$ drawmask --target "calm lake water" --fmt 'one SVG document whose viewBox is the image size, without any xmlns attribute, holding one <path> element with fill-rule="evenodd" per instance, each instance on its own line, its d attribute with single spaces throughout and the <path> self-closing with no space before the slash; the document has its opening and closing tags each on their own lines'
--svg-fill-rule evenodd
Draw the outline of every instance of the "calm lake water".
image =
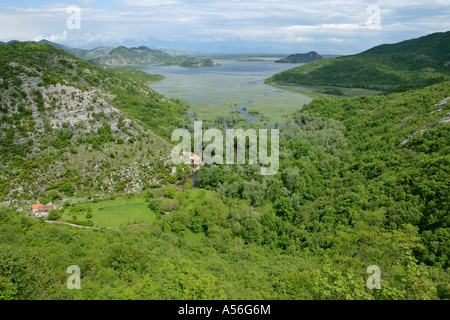
<svg viewBox="0 0 450 320">
<path fill-rule="evenodd" d="M 153 83 L 149 86 L 156 91 L 170 98 L 177 98 L 188 102 L 191 107 L 190 111 L 197 113 L 199 117 L 210 115 L 215 115 L 225 114 L 237 108 L 251 120 L 252 116 L 247 113 L 252 109 L 257 110 L 262 114 L 270 117 L 272 121 L 281 121 L 283 115 L 290 114 L 312 100 L 301 93 L 302 88 L 298 87 L 273 86 L 264 84 L 264 80 L 276 73 L 298 66 L 300 64 L 290 64 L 276 63 L 270 61 L 250 62 L 220 61 L 221 66 L 211 67 L 186 68 L 178 66 L 168 66 L 148 65 L 142 70 L 151 74 L 161 74 L 165 76 L 164 80 Z"/>
</svg>

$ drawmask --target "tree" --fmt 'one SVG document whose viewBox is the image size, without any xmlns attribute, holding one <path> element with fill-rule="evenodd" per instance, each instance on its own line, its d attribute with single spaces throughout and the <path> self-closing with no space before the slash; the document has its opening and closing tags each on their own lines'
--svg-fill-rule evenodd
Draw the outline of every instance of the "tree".
<svg viewBox="0 0 450 320">
<path fill-rule="evenodd" d="M 207 188 L 210 186 L 211 182 L 211 177 L 210 172 L 208 167 L 204 166 L 202 166 L 199 170 L 198 181 L 199 179 L 199 186 L 203 188 Z"/>
<path fill-rule="evenodd" d="M 68 182 L 67 182 L 62 185 L 61 189 L 64 193 L 66 196 L 71 197 L 74 195 L 75 187 L 72 183 Z"/>
<path fill-rule="evenodd" d="M 324 271 L 334 273 L 338 277 L 343 277 L 342 287 L 348 288 L 357 285 L 354 283 L 363 283 L 367 277 L 367 268 L 372 265 L 380 267 L 382 279 L 381 289 L 372 291 L 363 286 L 364 290 L 372 295 L 376 299 L 436 299 L 436 290 L 425 278 L 425 271 L 413 256 L 413 250 L 423 247 L 419 244 L 420 239 L 417 235 L 417 228 L 406 224 L 403 230 L 388 231 L 375 225 L 368 225 L 362 221 L 356 221 L 353 227 L 338 231 L 336 236 L 333 240 L 332 248 L 335 253 L 334 260 L 340 262 L 339 266 L 334 267 L 335 271 Z M 354 289 L 356 296 L 350 294 L 350 297 L 359 298 L 358 290 Z"/>
<path fill-rule="evenodd" d="M 292 208 L 292 203 L 290 199 L 286 197 L 281 197 L 275 202 L 274 207 L 275 211 L 277 215 L 283 218 L 287 221 L 292 221 L 293 218 L 295 213 L 293 207 Z"/>
<path fill-rule="evenodd" d="M 263 230 L 262 226 L 257 220 L 250 218 L 243 221 L 242 232 L 242 238 L 248 242 L 259 244 L 261 243 L 263 239 L 262 234 Z"/>
<path fill-rule="evenodd" d="M 295 187 L 296 183 L 300 176 L 300 172 L 299 168 L 295 167 L 289 167 L 285 169 L 284 169 L 282 173 L 282 178 L 283 182 L 286 187 L 290 192 L 294 192 Z"/>
<path fill-rule="evenodd" d="M 170 212 L 174 210 L 179 207 L 180 204 L 178 200 L 174 199 L 164 199 L 160 204 L 161 209 L 165 212 Z"/>
<path fill-rule="evenodd" d="M 61 215 L 61 211 L 58 209 L 54 209 L 50 211 L 48 216 L 48 220 L 52 220 L 55 221 L 60 219 Z"/>
<path fill-rule="evenodd" d="M 150 199 L 149 202 L 148 206 L 153 212 L 158 213 L 163 213 L 162 209 L 161 209 L 160 205 L 163 199 L 159 198 L 154 198 L 156 199 Z"/>
<path fill-rule="evenodd" d="M 260 206 L 264 199 L 265 191 L 260 183 L 257 181 L 251 180 L 253 181 L 243 181 L 242 184 L 242 198 L 246 199 L 248 201 L 254 206 Z"/>
<path fill-rule="evenodd" d="M 165 191 L 165 196 L 171 199 L 173 199 L 174 198 L 176 194 L 176 190 L 175 187 L 171 186 L 169 187 L 167 187 Z"/>
<path fill-rule="evenodd" d="M 194 182 L 190 179 L 189 179 L 185 181 L 184 185 L 184 189 L 188 190 L 192 189 L 192 188 L 194 184 Z"/>
</svg>

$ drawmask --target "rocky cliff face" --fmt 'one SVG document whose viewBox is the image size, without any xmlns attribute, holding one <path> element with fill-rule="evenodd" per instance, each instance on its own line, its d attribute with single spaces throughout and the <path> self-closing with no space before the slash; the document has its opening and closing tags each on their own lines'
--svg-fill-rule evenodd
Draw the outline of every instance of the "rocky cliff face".
<svg viewBox="0 0 450 320">
<path fill-rule="evenodd" d="M 174 58 L 168 54 L 162 51 L 149 49 L 149 48 L 144 46 L 136 48 L 134 47 L 128 48 L 121 46 L 103 54 L 101 54 L 90 61 L 96 65 L 109 67 L 127 65 L 134 65 L 154 63 L 160 63 L 174 60 Z"/>
<path fill-rule="evenodd" d="M 21 59 L 0 56 L 4 61 L 12 59 L 3 66 L 5 70 L 0 76 L 0 158 L 1 162 L 0 179 L 0 201 L 40 199 L 55 191 L 62 196 L 79 196 L 137 192 L 148 186 L 171 176 L 173 169 L 170 159 L 171 144 L 156 134 L 115 106 L 116 93 L 107 86 L 102 86 L 99 82 L 118 81 L 121 87 L 133 89 L 136 95 L 150 98 L 163 99 L 152 92 L 129 81 L 110 75 L 110 79 L 103 78 L 98 74 L 104 71 L 61 52 L 50 50 L 45 56 L 46 65 L 37 66 Z M 69 65 L 79 82 L 75 82 L 62 72 Z M 57 81 L 50 78 L 58 68 L 65 79 Z M 88 77 L 96 77 L 98 85 L 86 85 Z"/>
</svg>

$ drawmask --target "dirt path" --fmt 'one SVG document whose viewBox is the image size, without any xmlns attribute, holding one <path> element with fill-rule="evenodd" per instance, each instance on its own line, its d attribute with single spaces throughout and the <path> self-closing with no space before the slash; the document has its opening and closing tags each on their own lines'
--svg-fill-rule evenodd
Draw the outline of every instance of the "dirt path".
<svg viewBox="0 0 450 320">
<path fill-rule="evenodd" d="M 62 224 L 70 226 L 82 228 L 87 229 L 100 229 L 102 228 L 91 227 L 78 225 L 65 222 L 54 221 L 46 220 L 45 221 L 45 222 L 50 223 Z"/>
</svg>

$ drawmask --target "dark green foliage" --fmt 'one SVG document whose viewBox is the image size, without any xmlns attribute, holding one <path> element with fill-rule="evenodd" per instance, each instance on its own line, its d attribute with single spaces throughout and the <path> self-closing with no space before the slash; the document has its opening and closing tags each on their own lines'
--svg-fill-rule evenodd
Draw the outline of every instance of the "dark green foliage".
<svg viewBox="0 0 450 320">
<path fill-rule="evenodd" d="M 178 201 L 179 207 L 140 228 L 122 228 L 97 231 L 43 223 L 5 211 L 0 211 L 0 255 L 2 299 L 301 299 L 433 299 L 445 297 L 445 285 L 449 275 L 441 274 L 427 278 L 426 267 L 417 265 L 410 258 L 410 252 L 419 245 L 416 230 L 411 227 L 395 231 L 380 228 L 377 214 L 359 218 L 355 226 L 338 227 L 335 231 L 328 231 L 325 240 L 321 235 L 324 231 L 300 228 L 273 214 L 269 208 L 258 211 L 233 199 L 228 205 L 215 198 L 215 193 L 202 190 L 189 190 L 177 194 L 176 199 L 150 199 L 151 205 L 156 200 Z M 377 262 L 389 274 L 383 278 L 382 289 L 374 293 L 365 287 L 366 265 Z M 80 266 L 82 290 L 67 290 L 66 283 L 69 275 L 64 271 L 72 264 Z M 74 219 L 67 222 L 83 226 L 92 226 L 92 221 Z M 87 205 L 75 205 L 72 209 L 84 215 Z M 361 247 L 365 255 L 357 255 Z M 321 247 L 329 248 L 325 252 Z"/>
<path fill-rule="evenodd" d="M 199 173 L 200 188 L 192 188 L 192 183 L 185 183 L 184 190 L 173 186 L 158 188 L 160 183 L 146 182 L 146 200 L 155 218 L 144 224 L 92 230 L 46 223 L 40 219 L 27 218 L 10 209 L 0 210 L 0 299 L 449 299 L 449 228 L 448 216 L 450 133 L 448 122 L 450 83 L 445 82 L 417 90 L 380 96 L 337 99 L 328 97 L 318 98 L 293 115 L 280 130 L 280 168 L 275 176 L 260 176 L 259 165 L 203 166 Z M 75 141 L 81 148 L 85 142 L 100 150 L 108 144 L 107 162 L 99 164 L 111 177 L 115 175 L 108 162 L 118 158 L 123 159 L 140 147 L 142 136 L 133 134 L 120 142 L 102 113 L 92 115 L 94 121 L 101 121 L 89 135 Z M 26 181 L 33 179 L 37 160 L 28 158 L 31 149 L 26 136 L 17 143 L 20 130 L 6 130 L 2 140 L 1 157 L 9 161 L 3 172 L 9 177 L 20 176 Z M 89 177 L 84 177 L 75 169 L 65 168 L 58 180 L 46 186 L 42 200 L 51 201 L 78 194 L 81 186 L 93 184 Z M 49 162 L 58 152 L 75 143 L 68 125 L 55 132 L 48 121 L 45 127 L 47 137 L 38 145 L 50 153 L 39 158 L 39 162 Z M 155 113 L 162 112 L 168 116 L 164 126 L 176 123 L 156 96 L 132 98 L 140 90 L 115 78 L 120 100 L 138 115 L 146 110 L 130 105 L 155 99 Z M 69 205 L 67 201 L 59 211 L 51 211 L 52 220 L 64 213 L 64 220 L 82 226 L 93 226 L 91 203 Z M 82 269 L 82 290 L 68 290 L 66 267 L 76 264 Z M 367 268 L 376 264 L 382 271 L 381 290 L 369 290 L 366 285 Z M 16 187 L 4 176 L 0 178 L 1 196 L 14 189 L 13 197 L 20 195 Z M 14 115 L 4 114 L 1 119 L 3 124 L 23 126 Z M 112 184 L 117 191 L 123 191 L 131 183 L 127 178 Z M 176 175 L 160 174 L 164 182 L 173 182 L 184 175 L 178 170 Z M 106 80 L 105 72 L 93 68 L 99 78 L 91 74 L 89 81 Z M 106 182 L 101 182 L 92 192 L 90 198 L 99 201 L 98 193 Z M 118 116 L 118 128 L 123 132 L 126 122 Z M 0 64 L 11 78 L 15 72 Z M 128 79 L 144 77 L 137 72 Z M 19 114 L 25 115 L 27 109 L 24 105 Z M 37 51 L 49 49 L 36 46 Z M 67 70 L 69 64 L 60 62 Z"/>
<path fill-rule="evenodd" d="M 98 127 L 97 133 L 99 136 L 99 138 L 102 143 L 106 142 L 110 142 L 114 141 L 114 138 L 111 133 L 111 127 L 109 124 L 105 123 L 104 125 L 99 128 Z"/>
<path fill-rule="evenodd" d="M 63 149 L 70 145 L 71 143 L 71 139 L 73 135 L 73 132 L 69 131 L 60 130 L 56 132 L 56 137 L 50 141 L 50 145 L 58 149 Z"/>
<path fill-rule="evenodd" d="M 202 168 L 199 177 L 201 185 L 207 188 L 216 189 L 223 199 L 239 198 L 261 208 L 270 205 L 284 225 L 276 224 L 268 214 L 260 224 L 268 228 L 262 235 L 271 237 L 268 243 L 277 245 L 285 249 L 291 245 L 291 238 L 282 233 L 288 226 L 295 229 L 290 234 L 302 239 L 304 246 L 326 249 L 330 246 L 326 235 L 336 228 L 345 228 L 359 220 L 371 219 L 371 215 L 379 215 L 377 223 L 390 232 L 396 232 L 410 225 L 417 227 L 420 245 L 413 248 L 410 253 L 421 263 L 444 269 L 449 267 L 448 241 L 450 232 L 448 221 L 450 185 L 450 158 L 450 130 L 448 124 L 448 106 L 445 99 L 450 96 L 449 82 L 445 82 L 419 90 L 385 96 L 336 99 L 323 97 L 316 99 L 293 116 L 291 123 L 281 129 L 280 170 L 274 177 L 255 176 L 250 166 L 229 168 L 224 166 L 222 182 L 214 186 L 211 172 L 206 168 Z M 245 240 L 260 242 L 256 224 L 251 222 L 246 232 L 243 221 L 232 224 L 234 234 L 245 234 Z M 306 235 L 309 231 L 315 234 L 314 241 Z M 367 220 L 369 224 L 374 220 Z"/>
<path fill-rule="evenodd" d="M 450 58 L 450 31 L 442 33 L 436 33 L 419 38 L 388 45 L 381 45 L 361 53 L 354 55 L 314 61 L 302 66 L 281 72 L 266 80 L 269 83 L 286 83 L 299 85 L 330 86 L 363 88 L 379 90 L 403 91 L 426 86 L 448 80 L 450 73 L 446 63 Z"/>
<path fill-rule="evenodd" d="M 343 91 L 339 89 L 327 89 L 322 92 L 326 94 L 336 95 L 340 96 L 343 95 Z"/>
<path fill-rule="evenodd" d="M 426 249 L 416 249 L 416 255 L 423 262 L 448 268 L 448 253 L 445 249 L 450 229 L 447 219 L 448 214 L 449 174 L 449 143 L 450 131 L 448 125 L 441 121 L 447 111 L 434 112 L 440 108 L 433 106 L 450 95 L 448 82 L 418 91 L 385 97 L 371 97 L 337 100 L 325 98 L 317 99 L 305 108 L 304 112 L 314 111 L 326 118 L 332 117 L 341 121 L 347 129 L 346 134 L 353 158 L 349 167 L 355 175 L 351 178 L 353 189 L 358 185 L 362 186 L 358 191 L 358 200 L 352 200 L 354 209 L 384 208 L 387 226 L 397 228 L 408 223 L 418 226 Z M 357 203 L 366 197 L 366 202 Z"/>
<path fill-rule="evenodd" d="M 54 209 L 50 211 L 47 218 L 49 219 L 47 220 L 50 220 L 55 221 L 60 219 L 61 215 L 61 211 L 58 209 Z"/>
<path fill-rule="evenodd" d="M 275 211 L 277 215 L 281 217 L 285 220 L 288 221 L 292 221 L 292 220 L 294 216 L 295 212 L 292 206 L 291 200 L 286 197 L 282 197 L 275 201 L 274 206 Z"/>
<path fill-rule="evenodd" d="M 175 197 L 176 193 L 176 189 L 172 186 L 171 186 L 167 188 L 166 187 L 165 196 L 171 199 L 173 199 Z"/>
<path fill-rule="evenodd" d="M 0 246 L 0 300 L 4 300 L 46 299 L 50 298 L 49 294 L 54 288 L 53 276 L 48 265 L 46 259 L 42 257 L 29 247 L 19 251 L 15 250 L 15 246 L 11 244 L 3 243 Z"/>
<path fill-rule="evenodd" d="M 65 195 L 70 197 L 74 195 L 75 188 L 73 184 L 69 182 L 67 182 L 63 184 L 60 189 Z"/>
</svg>

